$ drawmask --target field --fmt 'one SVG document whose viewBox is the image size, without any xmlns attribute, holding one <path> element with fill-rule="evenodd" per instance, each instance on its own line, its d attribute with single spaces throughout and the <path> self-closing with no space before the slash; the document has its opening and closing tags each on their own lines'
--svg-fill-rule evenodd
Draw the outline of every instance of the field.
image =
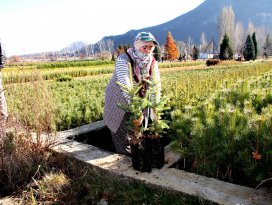
<svg viewBox="0 0 272 205">
<path fill-rule="evenodd" d="M 168 96 L 171 110 L 164 115 L 170 122 L 170 129 L 166 136 L 171 140 L 172 147 L 179 152 L 184 159 L 184 163 L 179 166 L 186 170 L 222 180 L 247 186 L 271 188 L 272 166 L 272 61 L 232 62 L 223 62 L 215 66 L 206 66 L 204 60 L 194 62 L 183 62 L 163 63 L 159 64 L 162 79 L 163 95 Z M 1 152 L 2 159 L 6 157 L 5 152 L 10 150 L 10 159 L 16 160 L 11 152 L 17 150 L 11 146 L 22 143 L 22 136 L 18 134 L 21 129 L 36 133 L 38 137 L 36 142 L 42 155 L 39 159 L 29 160 L 28 156 L 36 151 L 25 152 L 26 156 L 21 162 L 24 167 L 16 168 L 9 167 L 14 164 L 2 165 L 2 169 L 7 168 L 1 178 L 3 185 L 23 186 L 25 181 L 14 176 L 11 172 L 22 169 L 31 172 L 26 176 L 34 178 L 37 167 L 35 160 L 39 161 L 45 172 L 49 169 L 46 164 L 55 158 L 44 156 L 45 150 L 41 148 L 39 136 L 45 132 L 49 133 L 68 129 L 103 119 L 104 91 L 114 68 L 113 62 L 80 61 L 81 62 L 27 63 L 7 66 L 3 73 L 3 82 L 11 120 L 18 133 L 9 139 L 9 147 Z M 26 200 L 42 200 L 41 193 L 33 194 L 34 187 L 25 192 Z M 161 197 L 156 200 L 168 200 L 169 195 L 163 193 Z M 57 200 L 61 200 L 59 196 L 52 196 L 51 192 L 47 194 Z M 97 198 L 98 194 L 92 193 L 93 200 Z M 152 203 L 144 198 L 141 203 Z M 23 136 L 23 141 L 27 143 L 27 136 Z M 193 204 L 193 199 L 184 197 L 189 201 Z M 70 170 L 62 170 L 68 175 Z M 39 172 L 41 180 L 44 173 Z M 155 200 L 153 194 L 150 200 Z M 56 177 L 64 176 L 59 173 Z M 24 160 L 29 162 L 24 165 Z M 21 176 L 25 176 L 22 170 Z M 58 192 L 64 194 L 59 189 Z"/>
</svg>

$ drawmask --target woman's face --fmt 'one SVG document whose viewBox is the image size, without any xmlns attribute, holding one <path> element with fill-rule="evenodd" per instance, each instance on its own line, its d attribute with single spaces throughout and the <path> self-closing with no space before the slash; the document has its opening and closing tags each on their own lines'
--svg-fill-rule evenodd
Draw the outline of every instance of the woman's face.
<svg viewBox="0 0 272 205">
<path fill-rule="evenodd" d="M 153 46 L 151 45 L 146 44 L 148 45 L 144 45 L 138 50 L 141 52 L 145 54 L 148 54 L 152 52 L 152 50 Z"/>
</svg>

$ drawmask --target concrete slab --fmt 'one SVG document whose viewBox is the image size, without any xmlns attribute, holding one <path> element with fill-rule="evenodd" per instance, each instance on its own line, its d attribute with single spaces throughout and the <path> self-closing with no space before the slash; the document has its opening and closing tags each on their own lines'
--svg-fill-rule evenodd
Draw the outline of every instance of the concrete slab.
<svg viewBox="0 0 272 205">
<path fill-rule="evenodd" d="M 142 173 L 133 169 L 131 165 L 131 158 L 126 156 L 106 151 L 96 147 L 78 142 L 67 138 L 69 137 L 89 132 L 96 129 L 100 129 L 105 125 L 103 121 L 98 122 L 58 133 L 58 142 L 52 149 L 58 152 L 72 156 L 84 162 L 93 167 L 97 170 L 108 174 L 114 176 L 118 179 L 136 180 L 147 185 L 169 190 L 176 192 L 192 195 L 209 200 L 218 204 L 235 205 L 257 204 L 260 205 L 272 205 L 272 196 L 268 193 L 264 191 L 237 185 L 198 175 L 173 168 L 169 168 L 169 166 L 178 160 L 179 156 L 172 151 L 167 146 L 165 149 L 165 157 L 168 162 L 162 169 L 153 169 L 151 173 Z"/>
</svg>

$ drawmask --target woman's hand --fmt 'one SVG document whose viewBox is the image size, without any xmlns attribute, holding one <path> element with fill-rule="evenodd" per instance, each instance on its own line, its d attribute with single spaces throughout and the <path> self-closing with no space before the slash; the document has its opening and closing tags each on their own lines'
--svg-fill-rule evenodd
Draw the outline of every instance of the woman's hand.
<svg viewBox="0 0 272 205">
<path fill-rule="evenodd" d="M 132 120 L 133 123 L 135 127 L 137 127 L 141 126 L 144 118 L 143 113 L 141 113 L 140 117 L 138 119 L 134 120 Z"/>
</svg>

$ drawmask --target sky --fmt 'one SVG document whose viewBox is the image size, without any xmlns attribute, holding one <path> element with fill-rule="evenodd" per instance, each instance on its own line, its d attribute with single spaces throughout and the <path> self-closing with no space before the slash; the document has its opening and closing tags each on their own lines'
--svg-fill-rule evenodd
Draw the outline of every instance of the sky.
<svg viewBox="0 0 272 205">
<path fill-rule="evenodd" d="M 7 57 L 15 55 L 29 54 L 39 52 L 58 51 L 76 41 L 83 41 L 89 43 L 95 43 L 100 40 L 105 36 L 123 34 L 133 29 L 140 29 L 161 24 L 173 19 L 195 8 L 206 0 L 169 0 L 165 1 L 153 0 L 139 0 L 135 1 L 127 0 L 117 0 L 113 1 L 107 0 L 0 0 L 0 38 Z"/>
</svg>

